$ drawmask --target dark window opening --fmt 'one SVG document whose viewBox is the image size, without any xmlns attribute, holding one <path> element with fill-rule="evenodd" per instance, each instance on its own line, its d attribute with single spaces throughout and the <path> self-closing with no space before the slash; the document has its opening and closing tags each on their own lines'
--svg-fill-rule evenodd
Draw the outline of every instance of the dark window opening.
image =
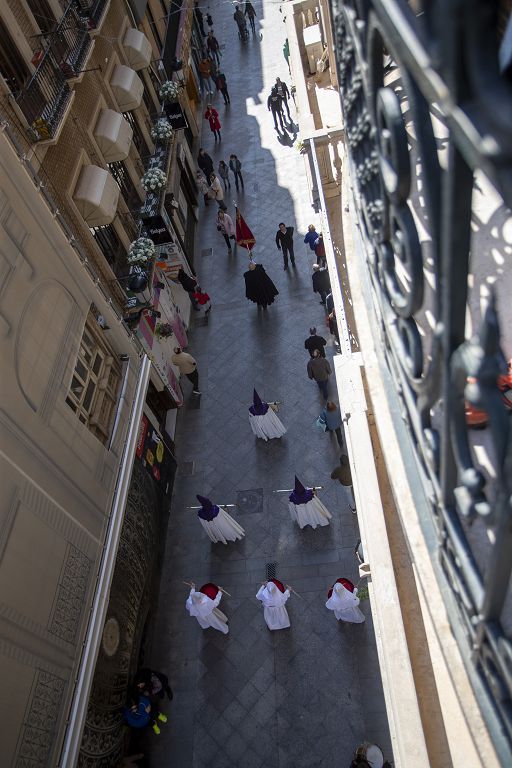
<svg viewBox="0 0 512 768">
<path fill-rule="evenodd" d="M 124 199 L 131 213 L 136 213 L 141 208 L 142 202 L 129 173 L 123 161 L 118 161 L 108 164 L 109 171 L 119 186 Z"/>
<path fill-rule="evenodd" d="M 131 112 L 123 113 L 124 118 L 128 121 L 133 131 L 133 141 L 135 146 L 138 151 L 140 156 L 143 160 L 149 157 L 150 153 L 149 149 L 136 117 Z"/>
<path fill-rule="evenodd" d="M 111 224 L 106 226 L 91 228 L 91 232 L 96 242 L 108 263 L 111 267 L 115 274 L 119 274 L 126 259 L 126 250 L 122 244 L 115 230 L 114 226 Z"/>
<path fill-rule="evenodd" d="M 8 87 L 12 93 L 17 93 L 22 90 L 30 78 L 30 73 L 27 66 L 12 39 L 7 28 L 0 18 L 0 73 L 4 79 Z"/>
<path fill-rule="evenodd" d="M 27 0 L 28 5 L 37 24 L 43 34 L 47 34 L 55 27 L 56 21 L 54 14 L 47 0 Z"/>
</svg>

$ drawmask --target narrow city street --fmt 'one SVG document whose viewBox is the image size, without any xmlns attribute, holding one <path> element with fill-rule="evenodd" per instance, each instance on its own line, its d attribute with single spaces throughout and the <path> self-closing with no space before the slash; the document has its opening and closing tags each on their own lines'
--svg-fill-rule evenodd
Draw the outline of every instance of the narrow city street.
<svg viewBox="0 0 512 768">
<path fill-rule="evenodd" d="M 159 737 L 148 732 L 148 746 L 154 768 L 253 768 L 348 767 L 357 744 L 366 740 L 380 744 L 388 759 L 392 757 L 369 601 L 360 603 L 367 622 L 358 625 L 339 622 L 325 607 L 328 587 L 340 576 L 359 581 L 354 548 L 358 540 L 357 516 L 352 513 L 345 489 L 329 476 L 339 462 L 339 450 L 332 436 L 314 426 L 323 404 L 318 387 L 306 377 L 308 354 L 303 346 L 311 325 L 328 339 L 327 358 L 336 351 L 325 323 L 325 312 L 311 286 L 312 251 L 302 242 L 309 223 L 317 223 L 308 195 L 304 159 L 294 146 L 298 136 L 291 134 L 287 145 L 280 142 L 265 102 L 277 75 L 291 85 L 282 49 L 286 34 L 279 3 L 256 4 L 258 33 L 245 44 L 239 41 L 231 2 L 210 7 L 216 36 L 224 47 L 221 65 L 227 79 L 232 105 L 225 107 L 219 94 L 213 98 L 222 124 L 222 142 L 214 142 L 207 123 L 203 120 L 202 145 L 216 163 L 234 153 L 241 159 L 245 190 L 237 196 L 232 174 L 226 202 L 234 220 L 234 199 L 256 238 L 255 261 L 262 263 L 280 292 L 274 304 L 264 311 L 245 299 L 244 273 L 248 266 L 247 252 L 238 246 L 230 256 L 215 225 L 216 203 L 201 204 L 195 261 L 199 282 L 213 299 L 208 325 L 192 320 L 188 350 L 198 361 L 201 396 L 192 395 L 190 382 L 183 380 L 185 404 L 178 416 L 176 447 L 179 467 L 174 490 L 157 614 L 148 634 L 144 663 L 168 674 L 175 694 Z M 289 517 L 286 494 L 274 491 L 292 488 L 295 474 L 307 485 L 320 486 L 319 496 L 334 516 L 329 527 L 301 530 Z M 211 580 L 228 591 L 220 606 L 229 619 L 229 635 L 201 628 L 185 609 L 189 581 L 198 586 Z M 210 543 L 190 505 L 197 505 L 196 494 L 207 496 L 216 504 L 236 504 L 231 513 L 246 531 L 244 540 L 226 545 Z M 297 590 L 288 601 L 291 629 L 269 632 L 255 594 L 273 563 L 277 577 Z M 254 387 L 266 401 L 282 400 L 279 415 L 288 431 L 283 438 L 266 443 L 253 437 L 247 417 Z M 296 266 L 285 271 L 274 238 L 280 220 L 295 228 Z M 330 396 L 337 401 L 335 380 L 330 381 Z"/>
</svg>

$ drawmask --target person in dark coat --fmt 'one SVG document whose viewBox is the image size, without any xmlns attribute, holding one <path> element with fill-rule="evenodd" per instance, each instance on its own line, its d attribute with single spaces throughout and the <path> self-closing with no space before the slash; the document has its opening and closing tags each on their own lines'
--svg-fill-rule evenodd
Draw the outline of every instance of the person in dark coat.
<svg viewBox="0 0 512 768">
<path fill-rule="evenodd" d="M 277 93 L 281 96 L 283 103 L 288 115 L 288 119 L 291 120 L 290 112 L 288 104 L 288 100 L 290 97 L 290 93 L 287 84 L 278 77 L 277 76 L 275 86 Z"/>
<path fill-rule="evenodd" d="M 304 239 L 304 243 L 308 244 L 311 250 L 315 252 L 315 246 L 314 244 L 318 238 L 318 234 L 314 225 L 310 224 L 308 227 L 308 231 Z"/>
<path fill-rule="evenodd" d="M 203 148 L 200 148 L 197 160 L 199 168 L 202 170 L 205 175 L 209 184 L 211 175 L 214 171 L 214 164 L 212 159 L 206 152 Z"/>
<path fill-rule="evenodd" d="M 172 689 L 169 684 L 168 678 L 164 673 L 146 668 L 142 668 L 137 671 L 134 680 L 134 685 L 137 693 L 150 699 L 155 698 L 164 699 L 165 693 L 170 701 L 173 697 Z"/>
<path fill-rule="evenodd" d="M 216 76 L 215 81 L 217 89 L 220 91 L 223 97 L 225 105 L 230 104 L 230 98 L 228 90 L 227 85 L 225 74 L 219 71 Z"/>
<path fill-rule="evenodd" d="M 308 361 L 307 368 L 308 377 L 316 382 L 325 400 L 328 401 L 328 385 L 329 377 L 332 372 L 329 362 L 324 358 L 321 357 L 318 350 L 314 350 L 313 357 Z"/>
<path fill-rule="evenodd" d="M 269 96 L 267 100 L 267 104 L 268 110 L 272 112 L 273 117 L 274 121 L 275 130 L 278 130 L 277 117 L 279 117 L 280 126 L 282 131 L 284 132 L 284 123 L 283 100 L 281 96 L 277 92 L 276 88 L 273 87 Z"/>
<path fill-rule="evenodd" d="M 294 227 L 288 227 L 282 222 L 281 222 L 275 238 L 277 248 L 282 251 L 284 267 L 284 271 L 288 269 L 288 254 L 290 257 L 292 265 L 295 265 L 293 242 Z"/>
<path fill-rule="evenodd" d="M 313 291 L 319 294 L 321 298 L 320 304 L 325 304 L 326 296 L 331 292 L 331 288 L 328 270 L 325 267 L 321 268 L 319 264 L 313 264 L 313 270 L 312 277 Z"/>
<path fill-rule="evenodd" d="M 244 276 L 246 287 L 246 298 L 258 304 L 258 307 L 262 307 L 266 309 L 268 305 L 272 304 L 279 292 L 261 264 L 256 264 L 250 260 L 248 271 L 244 272 Z"/>
<path fill-rule="evenodd" d="M 197 281 L 194 277 L 190 276 L 180 267 L 177 277 L 177 280 L 188 294 L 193 307 L 197 312 L 198 308 L 197 305 L 192 294 L 196 291 Z"/>
<path fill-rule="evenodd" d="M 326 265 L 326 255 L 324 242 L 322 233 L 319 233 L 317 238 L 314 242 L 314 248 L 316 259 L 319 265 L 325 267 Z"/>
<path fill-rule="evenodd" d="M 220 64 L 220 46 L 217 39 L 214 35 L 212 29 L 208 33 L 206 42 L 208 51 L 210 54 L 212 59 L 215 59 L 218 67 Z"/>
<path fill-rule="evenodd" d="M 245 8 L 244 15 L 248 17 L 251 27 L 253 34 L 256 34 L 255 24 L 256 12 L 251 2 L 247 0 L 245 4 Z"/>
<path fill-rule="evenodd" d="M 312 358 L 315 349 L 319 351 L 321 356 L 325 358 L 325 353 L 326 339 L 318 335 L 316 327 L 311 327 L 309 333 L 310 331 L 310 336 L 305 340 L 304 345 L 305 349 L 307 349 L 309 353 L 311 358 Z"/>
</svg>

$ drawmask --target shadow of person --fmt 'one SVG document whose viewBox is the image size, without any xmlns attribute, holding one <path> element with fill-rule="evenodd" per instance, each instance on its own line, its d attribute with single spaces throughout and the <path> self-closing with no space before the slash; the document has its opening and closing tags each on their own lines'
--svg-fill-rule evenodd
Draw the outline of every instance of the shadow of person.
<svg viewBox="0 0 512 768">
<path fill-rule="evenodd" d="M 284 128 L 282 133 L 278 130 L 277 134 L 277 138 L 280 144 L 284 146 L 292 147 L 294 143 L 293 140 L 288 134 Z"/>
</svg>

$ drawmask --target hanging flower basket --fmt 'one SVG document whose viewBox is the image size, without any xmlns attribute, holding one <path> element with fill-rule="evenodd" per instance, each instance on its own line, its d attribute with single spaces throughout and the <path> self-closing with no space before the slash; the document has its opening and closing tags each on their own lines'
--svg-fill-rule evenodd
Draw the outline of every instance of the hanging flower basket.
<svg viewBox="0 0 512 768">
<path fill-rule="evenodd" d="M 159 119 L 153 126 L 151 130 L 151 138 L 155 141 L 167 141 L 171 138 L 173 131 L 171 124 L 165 119 Z"/>
<path fill-rule="evenodd" d="M 141 237 L 131 243 L 128 251 L 127 260 L 129 264 L 140 263 L 146 263 L 155 257 L 155 246 L 152 240 L 148 238 Z"/>
<path fill-rule="evenodd" d="M 173 329 L 169 323 L 157 323 L 155 330 L 155 335 L 159 338 L 167 338 L 173 335 Z"/>
<path fill-rule="evenodd" d="M 159 95 L 161 100 L 165 102 L 172 102 L 178 99 L 182 89 L 181 85 L 173 81 L 168 80 L 160 86 Z"/>
<path fill-rule="evenodd" d="M 150 168 L 144 175 L 141 180 L 144 189 L 148 192 L 153 192 L 161 190 L 166 186 L 167 180 L 167 176 L 161 169 L 155 168 Z"/>
</svg>

